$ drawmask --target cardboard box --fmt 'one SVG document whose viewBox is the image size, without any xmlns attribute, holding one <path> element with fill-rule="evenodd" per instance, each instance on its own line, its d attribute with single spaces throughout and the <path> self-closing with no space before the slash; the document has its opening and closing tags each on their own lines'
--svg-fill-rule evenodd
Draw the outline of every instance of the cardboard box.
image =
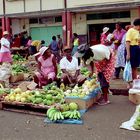
<svg viewBox="0 0 140 140">
<path fill-rule="evenodd" d="M 35 56 L 33 55 L 28 57 L 28 61 L 36 61 L 35 58 Z"/>
<path fill-rule="evenodd" d="M 27 88 L 30 90 L 35 90 L 37 86 L 37 85 L 33 80 L 28 86 L 27 84 Z"/>
<path fill-rule="evenodd" d="M 24 74 L 23 73 L 19 73 L 16 75 L 11 75 L 10 80 L 11 84 L 12 83 L 24 80 Z"/>
<path fill-rule="evenodd" d="M 18 85 L 18 87 L 24 92 L 28 90 L 27 86 L 32 82 L 25 81 Z"/>
<path fill-rule="evenodd" d="M 37 85 L 34 81 L 30 82 L 29 81 L 25 81 L 18 85 L 18 87 L 24 92 L 28 90 L 35 90 Z"/>
<path fill-rule="evenodd" d="M 129 94 L 129 100 L 133 103 L 137 105 L 140 104 L 140 94 L 136 94 L 138 93 L 134 94 Z"/>
<path fill-rule="evenodd" d="M 133 103 L 138 105 L 139 103 L 140 105 L 140 89 L 131 88 L 133 89 L 129 89 L 129 100 Z"/>
<path fill-rule="evenodd" d="M 93 106 L 94 103 L 100 98 L 101 94 L 99 94 L 101 93 L 97 94 L 97 96 L 92 98 L 90 98 L 86 100 L 85 100 L 81 98 L 66 98 L 65 100 L 67 103 L 74 102 L 78 104 L 80 110 L 86 110 Z"/>
</svg>

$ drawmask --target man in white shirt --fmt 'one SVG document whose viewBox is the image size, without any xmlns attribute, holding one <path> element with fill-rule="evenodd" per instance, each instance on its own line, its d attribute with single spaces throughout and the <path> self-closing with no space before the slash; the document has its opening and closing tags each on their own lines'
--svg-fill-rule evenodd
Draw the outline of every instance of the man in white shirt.
<svg viewBox="0 0 140 140">
<path fill-rule="evenodd" d="M 70 47 L 66 47 L 64 48 L 64 52 L 65 56 L 60 60 L 60 69 L 61 69 L 63 74 L 62 75 L 62 79 L 61 77 L 62 83 L 63 81 L 65 85 L 70 84 L 70 85 L 74 85 L 78 83 L 78 84 L 82 84 L 86 78 L 81 75 L 80 74 L 80 70 L 78 64 L 78 59 L 76 57 L 72 56 L 71 55 L 72 49 Z"/>
</svg>

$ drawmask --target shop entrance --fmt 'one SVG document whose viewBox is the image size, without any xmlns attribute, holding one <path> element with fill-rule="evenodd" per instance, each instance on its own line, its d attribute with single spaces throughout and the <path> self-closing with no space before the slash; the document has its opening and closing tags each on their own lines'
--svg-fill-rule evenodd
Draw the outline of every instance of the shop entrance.
<svg viewBox="0 0 140 140">
<path fill-rule="evenodd" d="M 99 44 L 100 42 L 100 38 L 102 31 L 102 29 L 106 26 L 110 28 L 110 32 L 112 33 L 114 31 L 115 27 L 115 23 L 108 23 L 104 24 L 89 24 L 88 27 L 88 32 L 89 40 L 88 41 L 90 44 L 91 45 Z M 131 22 L 123 22 L 122 24 L 123 28 L 127 25 L 131 24 L 129 23 Z"/>
</svg>

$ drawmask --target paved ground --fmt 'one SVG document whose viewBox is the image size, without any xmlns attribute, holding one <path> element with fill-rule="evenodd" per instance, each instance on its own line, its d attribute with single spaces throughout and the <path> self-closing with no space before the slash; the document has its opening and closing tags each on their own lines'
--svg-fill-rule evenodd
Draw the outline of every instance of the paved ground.
<svg viewBox="0 0 140 140">
<path fill-rule="evenodd" d="M 84 122 L 84 124 L 83 125 L 79 125 L 49 124 L 44 124 L 43 119 L 44 121 L 44 117 L 40 117 L 22 114 L 8 112 L 4 111 L 0 111 L 0 140 L 140 140 L 140 133 L 138 132 L 134 132 L 122 129 L 119 128 L 122 122 L 129 120 L 135 110 L 135 105 L 129 102 L 127 96 L 116 96 L 112 95 L 114 96 L 110 96 L 111 104 L 104 106 L 98 106 L 96 105 L 85 114 L 83 118 Z"/>
</svg>

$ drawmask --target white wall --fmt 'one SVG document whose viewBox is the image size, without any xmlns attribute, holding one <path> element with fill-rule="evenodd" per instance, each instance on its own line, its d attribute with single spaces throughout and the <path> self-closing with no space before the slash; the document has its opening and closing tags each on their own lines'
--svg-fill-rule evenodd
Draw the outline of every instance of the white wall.
<svg viewBox="0 0 140 140">
<path fill-rule="evenodd" d="M 138 9 L 132 9 L 131 12 L 131 24 L 133 24 L 134 19 L 139 17 L 139 13 Z"/>
<path fill-rule="evenodd" d="M 40 0 L 25 0 L 25 12 L 31 12 L 36 11 L 40 11 Z"/>
<path fill-rule="evenodd" d="M 60 9 L 64 8 L 64 0 L 42 0 L 42 10 L 47 10 Z"/>
<path fill-rule="evenodd" d="M 19 13 L 23 13 L 24 11 L 24 4 L 23 0 L 19 0 L 21 1 L 13 1 L 11 2 L 5 1 L 5 6 L 6 14 Z"/>
<path fill-rule="evenodd" d="M 17 34 L 24 31 L 28 31 L 29 33 L 29 20 L 27 19 L 13 19 L 11 20 L 12 24 L 11 27 L 12 25 L 12 34 Z M 25 29 L 23 29 L 23 26 L 25 26 Z"/>
<path fill-rule="evenodd" d="M 86 18 L 86 14 L 74 14 L 72 20 L 73 20 L 72 27 L 72 31 L 77 33 L 78 34 L 82 34 L 80 35 L 87 34 L 87 25 Z"/>
<path fill-rule="evenodd" d="M 102 5 L 105 4 L 103 5 L 107 4 L 122 3 L 136 2 L 134 1 L 136 0 L 67 0 L 67 7 L 70 8 L 76 7 L 91 6 Z"/>
<path fill-rule="evenodd" d="M 0 15 L 3 15 L 3 0 L 0 0 Z"/>
<path fill-rule="evenodd" d="M 26 12 L 34 12 L 36 11 L 40 11 L 40 0 L 25 0 L 25 8 L 24 10 L 24 0 L 19 0 L 17 1 L 5 1 L 6 9 L 6 14 L 21 13 L 23 13 L 25 9 L 25 11 Z M 42 10 L 53 10 L 60 9 L 64 8 L 64 0 L 42 0 Z M 1 4 L 2 0 L 0 0 L 0 8 L 1 10 L 3 6 Z"/>
<path fill-rule="evenodd" d="M 18 19 L 12 19 L 12 26 L 11 24 L 12 28 L 12 33 L 13 35 L 19 33 L 20 33 L 20 20 Z"/>
</svg>

